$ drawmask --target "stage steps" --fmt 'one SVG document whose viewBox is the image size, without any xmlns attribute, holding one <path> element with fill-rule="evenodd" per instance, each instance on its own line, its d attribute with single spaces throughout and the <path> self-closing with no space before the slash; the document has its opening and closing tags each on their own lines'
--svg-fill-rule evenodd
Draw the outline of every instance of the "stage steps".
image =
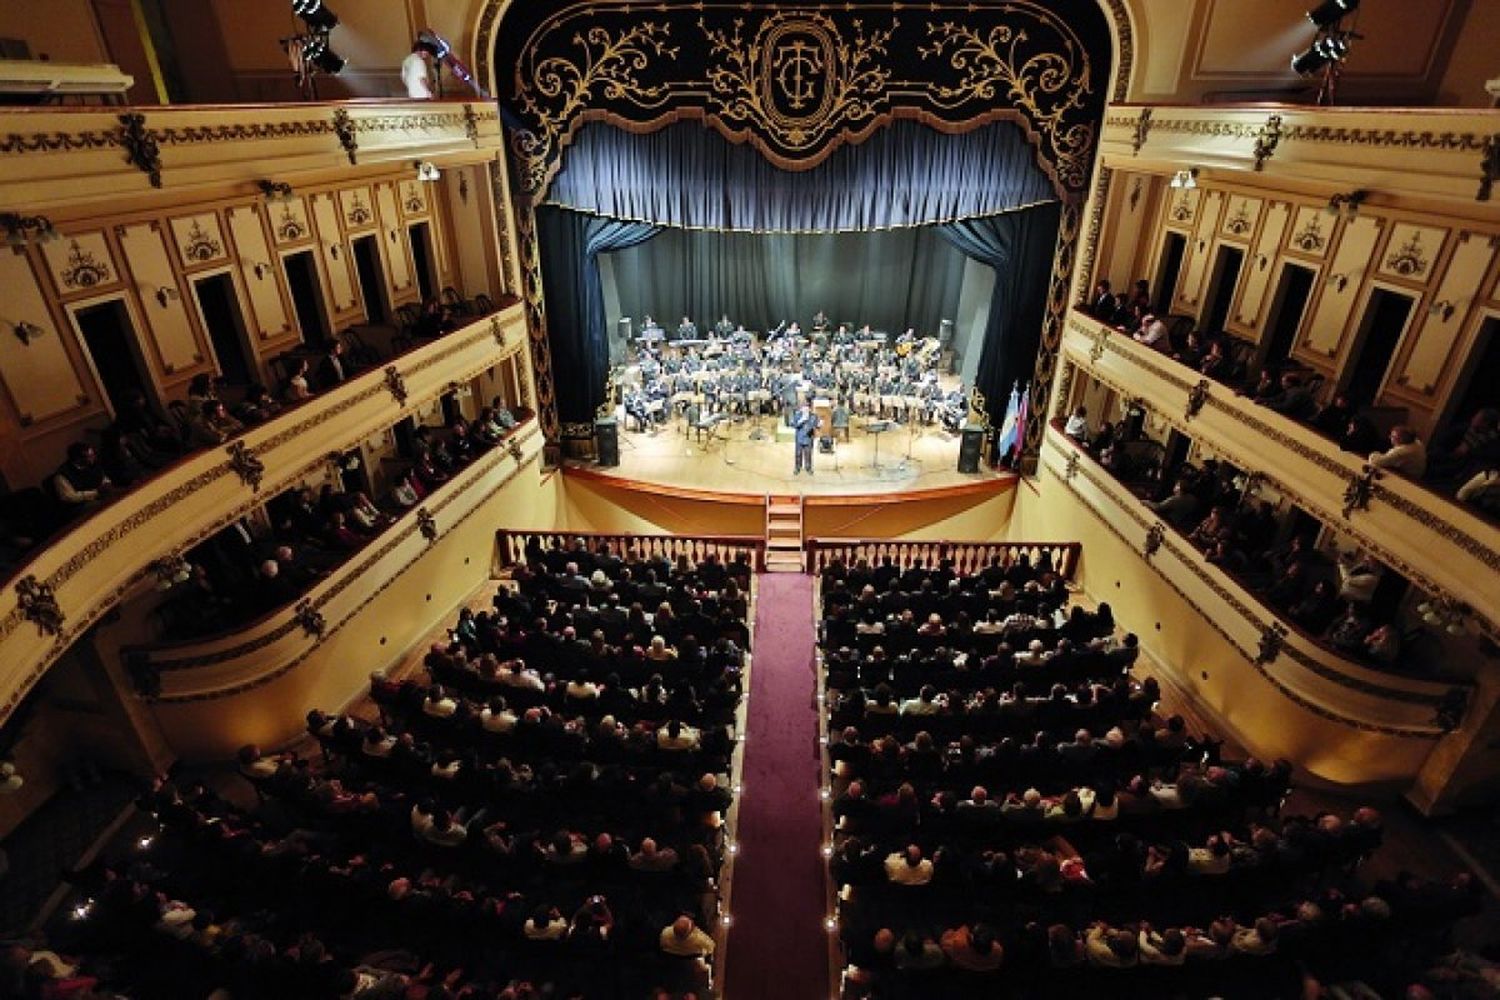
<svg viewBox="0 0 1500 1000">
<path fill-rule="evenodd" d="M 797 495 L 766 495 L 766 569 L 770 572 L 803 572 L 803 509 L 802 498 Z"/>
</svg>

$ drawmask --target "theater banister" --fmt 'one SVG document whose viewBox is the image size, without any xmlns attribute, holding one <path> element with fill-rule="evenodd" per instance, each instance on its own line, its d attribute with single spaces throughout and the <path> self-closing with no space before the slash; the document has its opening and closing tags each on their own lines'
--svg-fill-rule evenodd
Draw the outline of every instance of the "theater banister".
<svg viewBox="0 0 1500 1000">
<path fill-rule="evenodd" d="M 330 450 L 352 448 L 360 441 L 393 425 L 401 415 L 442 394 L 451 383 L 464 382 L 523 348 L 526 342 L 522 307 L 515 303 L 494 316 L 485 317 L 405 355 L 367 371 L 219 447 L 196 453 L 136 488 L 120 500 L 76 522 L 18 569 L 0 599 L 0 721 L 7 717 L 40 676 L 92 624 L 150 577 L 152 561 L 167 554 L 184 552 L 326 462 Z M 498 320 L 506 345 L 498 345 L 492 320 Z"/>
<path fill-rule="evenodd" d="M 1240 466 L 1261 471 L 1277 490 L 1311 513 L 1353 535 L 1374 554 L 1428 592 L 1443 592 L 1469 605 L 1482 629 L 1494 636 L 1500 616 L 1493 585 L 1500 568 L 1500 530 L 1457 503 L 1398 475 L 1379 473 L 1366 496 L 1356 496 L 1365 467 L 1364 457 L 1348 454 L 1310 428 L 1235 393 L 1230 387 L 1210 382 L 1200 406 L 1189 416 L 1190 400 L 1202 377 L 1195 371 L 1073 309 L 1066 324 L 1063 348 L 1066 361 L 1124 394 L 1149 400 L 1153 410 L 1175 427 Z"/>
</svg>

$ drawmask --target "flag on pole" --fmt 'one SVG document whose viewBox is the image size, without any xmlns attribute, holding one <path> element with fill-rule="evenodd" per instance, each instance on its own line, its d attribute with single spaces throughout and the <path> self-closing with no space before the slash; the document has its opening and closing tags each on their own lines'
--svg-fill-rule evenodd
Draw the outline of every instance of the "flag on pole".
<svg viewBox="0 0 1500 1000">
<path fill-rule="evenodd" d="M 1024 426 L 1022 413 L 1023 405 L 1021 396 L 1017 384 L 1013 386 L 997 440 L 996 449 L 997 456 L 1002 460 L 1020 439 L 1020 428 Z"/>
</svg>

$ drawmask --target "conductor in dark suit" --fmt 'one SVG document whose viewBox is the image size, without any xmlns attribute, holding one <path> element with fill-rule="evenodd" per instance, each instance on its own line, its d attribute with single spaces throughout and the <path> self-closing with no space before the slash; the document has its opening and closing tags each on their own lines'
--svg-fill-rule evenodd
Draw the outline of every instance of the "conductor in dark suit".
<svg viewBox="0 0 1500 1000">
<path fill-rule="evenodd" d="M 795 458 L 794 475 L 800 474 L 804 466 L 809 475 L 813 475 L 813 462 L 814 446 L 819 420 L 805 402 L 797 411 L 793 424 L 795 439 Z"/>
</svg>

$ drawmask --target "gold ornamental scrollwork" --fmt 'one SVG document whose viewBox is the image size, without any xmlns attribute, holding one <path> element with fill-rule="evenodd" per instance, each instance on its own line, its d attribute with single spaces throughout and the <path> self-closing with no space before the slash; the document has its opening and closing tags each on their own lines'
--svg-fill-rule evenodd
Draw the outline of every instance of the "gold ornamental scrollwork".
<svg viewBox="0 0 1500 1000">
<path fill-rule="evenodd" d="M 1063 20 L 1045 9 L 1019 5 L 1007 11 L 1019 20 L 1023 16 L 1034 20 L 1035 33 L 1015 22 L 992 26 L 987 32 L 953 21 L 927 24 L 929 44 L 918 48 L 923 58 L 944 59 L 960 76 L 953 84 L 934 83 L 932 93 L 940 106 L 1004 102 L 1021 109 L 1029 128 L 1040 135 L 1043 152 L 1062 184 L 1075 191 L 1086 186 L 1095 134 L 1095 126 L 1081 122 L 1067 123 L 1069 115 L 1084 104 L 1086 96 L 1092 92 L 1091 66 L 1083 47 Z M 1055 49 L 1040 48 L 1036 41 L 1045 33 L 1059 35 L 1061 44 Z"/>
<path fill-rule="evenodd" d="M 663 108 L 672 93 L 667 85 L 643 83 L 640 74 L 657 58 L 676 59 L 679 48 L 669 44 L 670 26 L 660 22 L 643 22 L 614 33 L 599 25 L 577 32 L 571 40 L 579 52 L 576 59 L 554 56 L 542 59 L 526 75 L 526 83 L 516 97 L 525 118 L 537 126 L 534 130 L 517 130 L 512 137 L 512 147 L 522 164 L 524 189 L 532 192 L 542 187 L 549 164 L 555 159 L 570 123 L 597 92 L 613 100 L 627 99 L 638 108 Z"/>
<path fill-rule="evenodd" d="M 728 30 L 710 28 L 700 20 L 713 60 L 708 73 L 710 109 L 725 121 L 750 126 L 790 152 L 801 153 L 821 144 L 832 131 L 869 121 L 882 112 L 891 73 L 882 63 L 898 21 L 893 19 L 889 27 L 867 29 L 861 19 L 851 22 L 852 39 L 846 41 L 832 18 L 820 12 L 782 11 L 765 18 L 748 37 L 744 18 L 735 18 Z"/>
</svg>

